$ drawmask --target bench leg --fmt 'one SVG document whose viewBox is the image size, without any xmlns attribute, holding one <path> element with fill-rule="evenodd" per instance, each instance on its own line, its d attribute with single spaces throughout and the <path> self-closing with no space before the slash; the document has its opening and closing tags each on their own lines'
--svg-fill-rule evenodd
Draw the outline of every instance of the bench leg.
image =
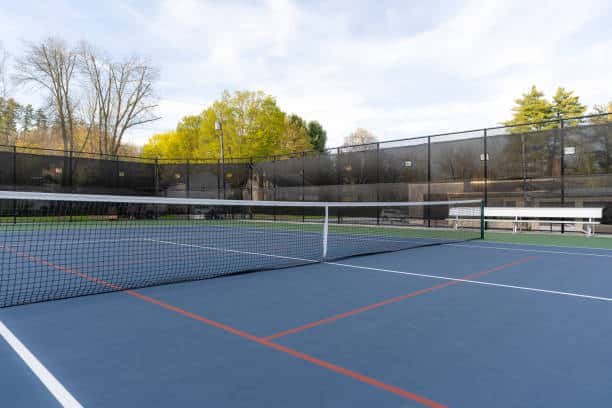
<svg viewBox="0 0 612 408">
<path fill-rule="evenodd" d="M 589 223 L 586 228 L 587 230 L 587 236 L 589 236 L 589 237 L 593 235 L 593 225 L 591 224 L 592 220 L 593 219 L 589 219 Z"/>
</svg>

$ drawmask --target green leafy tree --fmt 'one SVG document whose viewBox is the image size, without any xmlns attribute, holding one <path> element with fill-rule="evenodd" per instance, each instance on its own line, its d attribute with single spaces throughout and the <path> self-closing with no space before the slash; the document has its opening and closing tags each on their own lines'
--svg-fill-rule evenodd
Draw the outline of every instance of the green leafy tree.
<svg viewBox="0 0 612 408">
<path fill-rule="evenodd" d="M 580 122 L 580 120 L 572 119 L 577 117 L 584 116 L 587 108 L 586 106 L 581 104 L 578 96 L 574 95 L 574 91 L 569 91 L 562 87 L 558 87 L 556 93 L 553 97 L 552 108 L 552 113 L 555 118 L 559 118 L 566 119 L 564 123 L 568 126 L 574 126 Z"/>
<path fill-rule="evenodd" d="M 261 92 L 239 91 L 232 94 L 226 91 L 221 97 L 199 115 L 186 117 L 179 123 L 175 131 L 153 136 L 145 146 L 144 151 L 146 155 L 160 157 L 221 159 L 221 137 L 223 137 L 224 159 L 230 159 L 271 156 L 312 149 L 308 129 L 303 120 L 296 115 L 287 116 L 278 106 L 274 98 Z M 220 122 L 222 130 L 216 130 L 215 122 Z"/>
<path fill-rule="evenodd" d="M 545 123 L 546 124 L 538 123 L 554 119 L 555 115 L 552 104 L 544 98 L 544 93 L 538 90 L 534 84 L 528 92 L 523 94 L 522 97 L 515 100 L 516 106 L 511 110 L 514 112 L 511 120 L 504 122 L 505 125 L 514 126 L 508 129 L 512 133 L 521 133 L 533 131 L 538 131 L 555 127 L 555 124 Z"/>
<path fill-rule="evenodd" d="M 295 114 L 292 114 L 287 117 L 285 135 L 283 139 L 283 143 L 282 150 L 289 152 L 301 152 L 313 149 L 308 131 L 307 123 L 302 118 Z"/>
<path fill-rule="evenodd" d="M 320 123 L 317 121 L 310 121 L 307 126 L 309 138 L 314 150 L 320 152 L 324 152 L 327 139 L 327 134 Z"/>
</svg>

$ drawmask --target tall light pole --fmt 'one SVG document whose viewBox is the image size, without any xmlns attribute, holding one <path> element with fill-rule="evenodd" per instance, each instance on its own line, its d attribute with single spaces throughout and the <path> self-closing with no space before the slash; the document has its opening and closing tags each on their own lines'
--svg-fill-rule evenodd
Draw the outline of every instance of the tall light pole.
<svg viewBox="0 0 612 408">
<path fill-rule="evenodd" d="M 223 199 L 225 199 L 225 179 L 224 156 L 224 138 L 223 134 L 222 115 L 219 114 L 217 119 L 215 122 L 215 130 L 219 133 L 220 143 L 220 155 L 221 173 L 222 177 L 221 178 L 223 185 L 222 189 L 223 193 Z"/>
</svg>

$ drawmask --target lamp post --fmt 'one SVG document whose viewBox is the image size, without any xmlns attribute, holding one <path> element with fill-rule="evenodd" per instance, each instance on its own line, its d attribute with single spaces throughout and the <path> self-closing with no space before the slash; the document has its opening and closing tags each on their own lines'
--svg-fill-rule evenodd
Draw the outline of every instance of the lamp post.
<svg viewBox="0 0 612 408">
<path fill-rule="evenodd" d="M 217 120 L 215 122 L 215 131 L 219 132 L 220 144 L 220 155 L 221 173 L 222 177 L 221 177 L 223 185 L 222 192 L 223 190 L 223 199 L 225 199 L 225 179 L 224 156 L 224 139 L 223 132 L 222 117 L 219 113 Z"/>
</svg>

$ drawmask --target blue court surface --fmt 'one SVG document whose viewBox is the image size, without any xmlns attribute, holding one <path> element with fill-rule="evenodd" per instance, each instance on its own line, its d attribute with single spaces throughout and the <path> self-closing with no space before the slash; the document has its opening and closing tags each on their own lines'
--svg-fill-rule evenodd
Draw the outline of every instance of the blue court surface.
<svg viewBox="0 0 612 408">
<path fill-rule="evenodd" d="M 0 406 L 13 407 L 66 406 L 107 407 L 445 407 L 612 407 L 612 250 L 531 246 L 472 241 L 351 258 L 330 262 L 25 305 L 0 309 Z"/>
</svg>

